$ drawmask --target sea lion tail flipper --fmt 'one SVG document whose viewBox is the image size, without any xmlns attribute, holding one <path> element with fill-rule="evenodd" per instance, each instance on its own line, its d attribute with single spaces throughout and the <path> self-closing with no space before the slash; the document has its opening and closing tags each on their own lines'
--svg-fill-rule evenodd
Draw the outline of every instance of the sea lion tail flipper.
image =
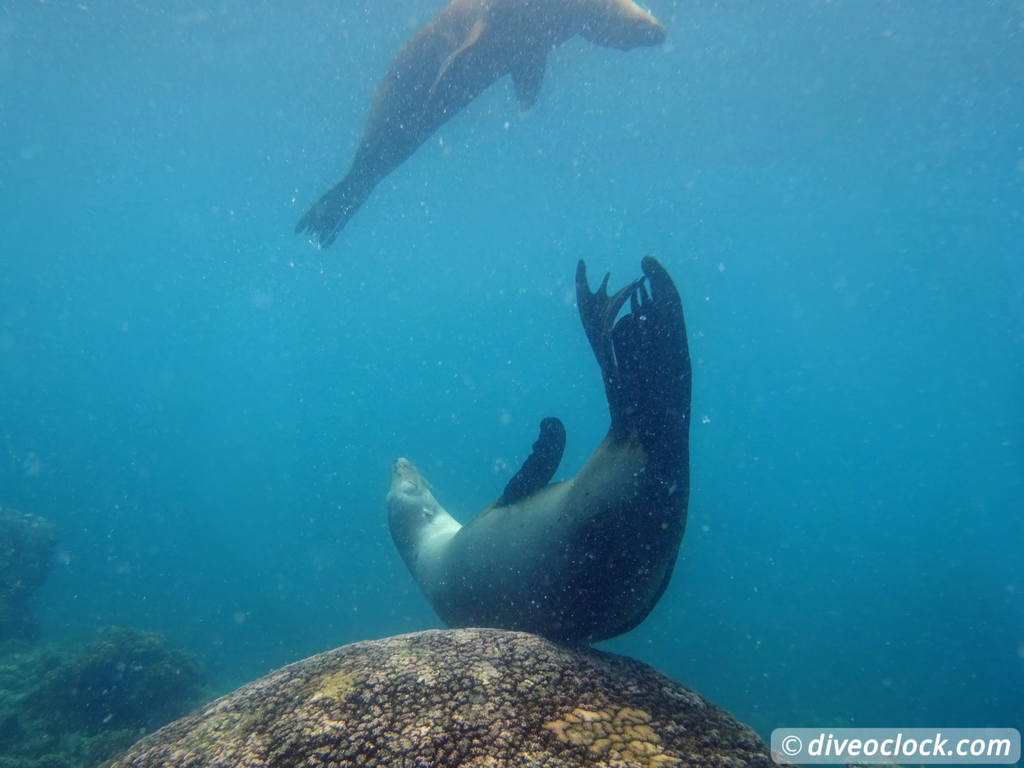
<svg viewBox="0 0 1024 768">
<path fill-rule="evenodd" d="M 646 257 L 642 260 L 643 278 L 631 283 L 610 297 L 607 293 L 607 275 L 595 293 L 589 290 L 584 262 L 580 261 L 577 271 L 577 298 L 583 325 L 602 371 L 611 417 L 613 435 L 620 440 L 635 437 L 649 451 L 667 460 L 675 460 L 678 450 L 684 450 L 689 426 L 691 378 L 689 357 L 682 303 L 671 277 L 657 259 Z M 629 311 L 616 321 L 617 316 L 628 299 Z"/>
<path fill-rule="evenodd" d="M 546 52 L 542 50 L 533 55 L 524 57 L 513 66 L 511 73 L 514 89 L 521 108 L 525 110 L 531 108 L 536 101 L 543 81 L 546 65 Z"/>
<path fill-rule="evenodd" d="M 366 200 L 369 193 L 362 188 L 366 185 L 354 183 L 350 176 L 347 177 L 321 197 L 298 222 L 295 228 L 295 233 L 308 233 L 313 244 L 320 248 L 326 248 L 332 244 L 353 215 Z"/>
<path fill-rule="evenodd" d="M 556 417 L 547 417 L 541 421 L 538 437 L 534 444 L 530 455 L 506 486 L 502 495 L 494 505 L 496 507 L 512 504 L 530 495 L 548 484 L 560 463 L 564 450 L 566 435 L 562 422 Z"/>
</svg>

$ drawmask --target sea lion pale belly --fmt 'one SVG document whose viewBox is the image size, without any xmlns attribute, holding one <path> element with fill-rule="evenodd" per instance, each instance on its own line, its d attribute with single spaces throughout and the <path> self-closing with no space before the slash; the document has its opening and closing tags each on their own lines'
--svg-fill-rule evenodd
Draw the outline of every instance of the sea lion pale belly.
<svg viewBox="0 0 1024 768">
<path fill-rule="evenodd" d="M 356 156 L 346 177 L 314 204 L 296 225 L 296 232 L 306 232 L 319 247 L 329 246 L 375 187 L 387 175 L 409 158 L 437 129 L 499 78 L 510 73 L 518 99 L 525 109 L 535 101 L 542 82 L 548 51 L 578 34 L 600 45 L 624 49 L 661 43 L 666 33 L 658 20 L 630 0 L 453 0 L 413 36 L 397 55 L 379 86 Z"/>
<path fill-rule="evenodd" d="M 462 527 L 436 500 L 423 477 L 407 459 L 395 460 L 388 500 L 390 529 L 398 550 L 436 612 L 450 626 L 488 626 L 528 631 L 567 642 L 591 642 L 618 635 L 640 624 L 660 598 L 671 576 L 684 530 L 689 492 L 690 367 L 681 300 L 669 275 L 655 259 L 643 259 L 644 277 L 608 297 L 607 276 L 595 294 L 590 291 L 582 261 L 577 270 L 577 298 L 583 325 L 602 372 L 611 418 L 610 431 L 578 474 L 568 481 L 549 484 L 561 456 L 565 436 L 557 419 L 545 419 L 532 454 L 498 500 Z M 629 311 L 616 321 L 616 316 L 627 301 Z"/>
</svg>

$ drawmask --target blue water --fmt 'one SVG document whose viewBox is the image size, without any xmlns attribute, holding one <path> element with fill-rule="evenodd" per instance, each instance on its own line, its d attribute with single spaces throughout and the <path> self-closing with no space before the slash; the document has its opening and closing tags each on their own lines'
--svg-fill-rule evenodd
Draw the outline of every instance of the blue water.
<svg viewBox="0 0 1024 768">
<path fill-rule="evenodd" d="M 395 51 L 440 2 L 160 2 L 0 0 L 0 503 L 52 518 L 63 532 L 57 562 L 37 605 L 46 638 L 86 637 L 108 623 L 153 628 L 202 657 L 221 691 L 284 663 L 346 642 L 438 626 L 389 540 L 383 501 L 392 457 L 406 454 L 428 475 L 442 503 L 464 520 L 496 496 L 529 449 L 542 416 L 560 415 L 570 435 L 560 477 L 576 471 L 608 427 L 603 391 L 573 305 L 572 278 L 577 257 L 620 284 L 637 275 L 640 256 L 654 252 L 672 272 L 684 298 L 694 363 L 693 491 L 688 530 L 672 587 L 642 627 L 603 646 L 648 661 L 767 733 L 778 725 L 1024 726 L 1024 5 L 1008 0 L 649 2 L 670 31 L 664 47 L 621 53 L 574 40 L 552 53 L 539 104 L 522 115 L 506 81 L 489 90 L 377 189 L 331 250 L 318 252 L 290 233 L 299 215 L 346 170 L 377 82 Z"/>
</svg>

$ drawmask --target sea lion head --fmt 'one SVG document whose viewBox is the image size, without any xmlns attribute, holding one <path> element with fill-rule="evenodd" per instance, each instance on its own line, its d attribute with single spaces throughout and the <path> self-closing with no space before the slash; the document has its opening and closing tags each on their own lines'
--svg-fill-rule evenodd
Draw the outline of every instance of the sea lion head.
<svg viewBox="0 0 1024 768">
<path fill-rule="evenodd" d="M 436 542 L 453 534 L 460 526 L 436 500 L 426 480 L 409 459 L 399 457 L 393 462 L 391 484 L 387 497 L 390 530 L 397 547 L 407 562 L 431 540 Z"/>
<path fill-rule="evenodd" d="M 602 46 L 628 50 L 637 47 L 658 45 L 665 41 L 666 35 L 665 27 L 649 12 L 630 0 L 585 0 L 583 9 L 584 25 L 580 34 L 587 39 Z"/>
</svg>

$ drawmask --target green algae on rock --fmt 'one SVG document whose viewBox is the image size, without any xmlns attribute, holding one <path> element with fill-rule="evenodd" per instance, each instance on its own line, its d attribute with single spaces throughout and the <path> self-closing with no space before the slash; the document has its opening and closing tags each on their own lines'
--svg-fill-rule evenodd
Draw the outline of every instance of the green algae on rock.
<svg viewBox="0 0 1024 768">
<path fill-rule="evenodd" d="M 722 710 L 640 662 L 594 650 L 564 647 L 530 634 L 490 629 L 460 629 L 428 631 L 348 645 L 286 666 L 215 701 L 141 740 L 108 768 L 230 768 L 246 766 L 269 768 L 373 768 L 377 766 L 508 766 L 655 768 L 663 766 L 771 766 L 768 749 L 753 731 Z"/>
<path fill-rule="evenodd" d="M 189 711 L 208 696 L 201 683 L 205 676 L 193 657 L 170 647 L 162 636 L 134 629 L 108 628 L 90 643 L 33 643 L 11 640 L 0 644 L 0 768 L 92 768 L 127 749 L 145 733 Z"/>
<path fill-rule="evenodd" d="M 162 635 L 131 628 L 110 627 L 102 630 L 97 638 L 47 672 L 36 688 L 28 694 L 24 703 L 30 711 L 70 729 L 94 733 L 105 730 L 132 729 L 151 730 L 186 712 L 200 700 L 204 690 L 205 676 L 197 661 L 189 654 L 170 647 Z"/>
</svg>

